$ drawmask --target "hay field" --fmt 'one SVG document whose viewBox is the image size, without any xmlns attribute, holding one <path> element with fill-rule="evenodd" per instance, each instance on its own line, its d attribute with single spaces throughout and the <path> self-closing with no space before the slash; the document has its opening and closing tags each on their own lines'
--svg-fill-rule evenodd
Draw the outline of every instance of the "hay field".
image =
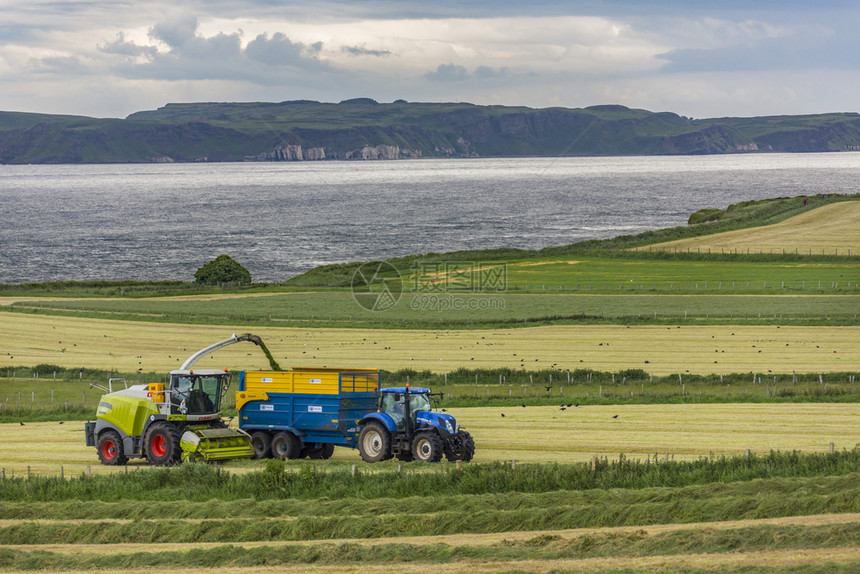
<svg viewBox="0 0 860 574">
<path fill-rule="evenodd" d="M 860 255 L 860 202 L 849 201 L 830 204 L 814 209 L 773 225 L 750 228 L 661 243 L 639 248 L 638 250 L 694 251 L 698 249 L 704 252 L 709 249 L 714 252 L 727 251 L 749 252 L 778 253 L 822 254 L 843 254 Z"/>
<path fill-rule="evenodd" d="M 850 372 L 860 370 L 860 326 L 830 327 L 731 326 L 681 326 L 558 325 L 513 329 L 471 330 L 383 330 L 288 328 L 251 328 L 252 332 L 262 337 L 281 366 L 367 367 L 394 370 L 408 368 L 443 373 L 462 367 L 475 368 L 512 367 L 534 370 L 554 367 L 563 370 L 580 368 L 614 372 L 635 367 L 657 375 L 689 372 L 695 374 L 724 374 L 749 371 L 783 373 Z M 250 330 L 238 325 L 217 327 L 1 313 L 0 327 L 5 337 L 0 352 L 0 371 L 18 365 L 52 364 L 70 368 L 87 367 L 122 371 L 165 372 L 178 367 L 191 353 L 214 342 Z M 261 350 L 245 343 L 228 347 L 205 358 L 197 366 L 235 370 L 269 368 Z"/>
<path fill-rule="evenodd" d="M 644 460 L 657 454 L 661 461 L 667 453 L 673 460 L 697 459 L 701 457 L 744 454 L 747 448 L 753 453 L 765 454 L 772 450 L 784 451 L 825 452 L 831 443 L 839 450 L 860 444 L 860 417 L 854 405 L 829 403 L 781 404 L 701 404 L 584 406 L 563 411 L 556 407 L 488 407 L 447 409 L 474 436 L 477 447 L 474 462 L 508 461 L 529 462 L 586 462 L 596 455 L 617 458 L 623 452 L 627 458 Z M 61 424 L 57 421 L 19 424 L 0 424 L 0 465 L 8 476 L 26 474 L 27 466 L 37 475 L 58 475 L 62 465 L 66 476 L 81 475 L 89 464 L 93 473 L 116 472 L 115 468 L 100 466 L 94 447 L 85 447 L 82 422 L 71 421 Z M 355 463 L 372 470 L 390 469 L 397 461 L 366 466 L 355 449 L 337 448 L 331 461 L 311 462 L 317 464 Z M 227 462 L 225 467 L 241 473 L 262 468 L 263 462 Z M 136 459 L 128 464 L 132 468 L 149 466 L 145 462 Z M 305 460 L 287 463 L 296 467 L 310 463 Z"/>
</svg>

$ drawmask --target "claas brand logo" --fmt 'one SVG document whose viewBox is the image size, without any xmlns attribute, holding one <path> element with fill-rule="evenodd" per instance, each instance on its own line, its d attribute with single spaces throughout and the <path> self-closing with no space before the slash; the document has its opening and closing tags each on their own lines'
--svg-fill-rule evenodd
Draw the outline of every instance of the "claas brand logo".
<svg viewBox="0 0 860 574">
<path fill-rule="evenodd" d="M 112 404 L 102 401 L 98 404 L 97 415 L 104 415 L 108 413 L 108 412 L 112 410 Z"/>
</svg>

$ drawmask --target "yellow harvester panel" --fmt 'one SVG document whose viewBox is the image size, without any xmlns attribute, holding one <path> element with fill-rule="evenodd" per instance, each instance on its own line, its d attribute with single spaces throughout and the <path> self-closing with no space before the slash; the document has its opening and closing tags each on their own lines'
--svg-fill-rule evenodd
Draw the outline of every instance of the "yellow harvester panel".
<svg viewBox="0 0 860 574">
<path fill-rule="evenodd" d="M 164 403 L 164 383 L 150 383 L 148 386 L 148 396 L 156 403 Z"/>
</svg>

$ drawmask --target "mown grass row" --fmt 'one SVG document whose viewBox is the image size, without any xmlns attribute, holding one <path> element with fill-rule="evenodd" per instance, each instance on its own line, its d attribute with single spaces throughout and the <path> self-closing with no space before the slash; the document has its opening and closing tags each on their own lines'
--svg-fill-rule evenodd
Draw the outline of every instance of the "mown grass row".
<svg viewBox="0 0 860 574">
<path fill-rule="evenodd" d="M 538 514 L 548 509 L 581 511 L 572 520 L 571 524 L 580 526 L 646 524 L 652 511 L 681 522 L 691 521 L 698 512 L 700 520 L 719 520 L 783 516 L 788 509 L 787 500 L 797 505 L 797 515 L 833 512 L 853 512 L 857 510 L 858 473 L 851 472 L 829 476 L 763 478 L 747 481 L 695 484 L 676 488 L 667 486 L 603 490 L 599 489 L 578 489 L 571 485 L 544 492 L 510 491 L 463 494 L 440 494 L 431 496 L 414 492 L 404 497 L 357 498 L 328 496 L 316 499 L 286 497 L 186 500 L 140 500 L 133 497 L 113 501 L 66 499 L 52 502 L 0 500 L 3 519 L 75 521 L 148 520 L 245 520 L 250 523 L 256 519 L 291 518 L 325 519 L 331 517 L 405 514 L 429 519 L 453 509 L 468 516 L 492 513 L 502 516 L 515 512 Z"/>
<path fill-rule="evenodd" d="M 279 499 L 407 498 L 420 493 L 448 496 L 512 492 L 538 493 L 559 490 L 581 490 L 615 488 L 675 487 L 781 477 L 834 476 L 860 472 L 860 447 L 831 453 L 772 452 L 763 456 L 704 458 L 694 461 L 662 462 L 658 459 L 633 460 L 620 456 L 618 460 L 597 459 L 585 464 L 524 464 L 517 466 L 498 463 L 464 465 L 461 470 L 449 465 L 424 470 L 423 464 L 402 472 L 389 465 L 389 471 L 355 472 L 342 466 L 334 469 L 308 465 L 285 467 L 284 461 L 270 460 L 263 471 L 243 474 L 230 473 L 213 466 L 185 464 L 175 468 L 148 468 L 128 473 L 67 479 L 48 477 L 0 479 L 0 500 L 32 502 L 75 500 L 119 501 L 124 500 L 156 501 L 163 500 L 236 500 L 251 497 L 262 500 Z"/>
<path fill-rule="evenodd" d="M 0 549 L 0 562 L 16 570 L 95 570 L 125 568 L 165 567 L 212 568 L 265 566 L 417 563 L 440 564 L 463 561 L 510 561 L 576 559 L 581 558 L 666 556 L 730 552 L 745 552 L 844 547 L 860 543 L 860 524 L 845 525 L 785 526 L 762 525 L 723 530 L 691 529 L 677 530 L 650 535 L 644 532 L 599 533 L 567 538 L 555 535 L 544 535 L 520 542 L 508 542 L 479 546 L 438 544 L 428 545 L 397 543 L 362 545 L 354 543 L 336 543 L 313 545 L 288 544 L 247 548 L 232 545 L 187 550 L 152 552 L 133 552 L 105 555 L 90 553 L 65 554 L 51 551 Z"/>
<path fill-rule="evenodd" d="M 860 490 L 856 473 L 843 477 L 776 479 L 675 489 L 668 487 L 639 490 L 619 489 L 609 493 L 563 493 L 570 496 L 537 497 L 536 504 L 531 504 L 532 496 L 523 497 L 515 508 L 496 508 L 461 499 L 442 496 L 424 497 L 419 511 L 412 510 L 411 499 L 378 498 L 370 505 L 353 505 L 351 498 L 326 505 L 327 515 L 314 509 L 304 514 L 245 518 L 239 517 L 175 519 L 169 509 L 162 507 L 166 516 L 152 519 L 75 521 L 22 521 L 0 528 L 0 544 L 21 544 L 210 543 L 378 538 L 397 536 L 419 536 L 625 526 L 764 518 L 858 512 Z M 467 502 L 468 512 L 454 503 Z"/>
<path fill-rule="evenodd" d="M 367 545 L 352 543 L 335 543 L 311 545 L 287 544 L 247 548 L 232 545 L 184 550 L 149 552 L 132 552 L 104 555 L 92 553 L 65 553 L 51 551 L 0 549 L 0 562 L 15 570 L 97 570 L 127 568 L 176 567 L 183 568 L 270 567 L 300 565 L 395 564 L 410 563 L 442 564 L 463 561 L 478 561 L 482 562 L 622 557 L 669 556 L 729 552 L 742 553 L 851 546 L 860 542 L 860 524 L 808 526 L 780 526 L 764 525 L 722 530 L 692 529 L 677 530 L 650 535 L 644 532 L 599 533 L 567 538 L 555 535 L 542 535 L 520 542 L 506 542 L 490 545 L 469 545 L 386 543 Z"/>
</svg>

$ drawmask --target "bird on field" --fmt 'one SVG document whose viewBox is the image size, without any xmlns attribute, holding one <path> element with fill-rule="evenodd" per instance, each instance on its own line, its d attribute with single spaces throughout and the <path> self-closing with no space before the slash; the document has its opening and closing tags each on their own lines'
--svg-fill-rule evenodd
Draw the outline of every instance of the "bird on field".
<svg viewBox="0 0 860 574">
<path fill-rule="evenodd" d="M 550 386 L 545 386 L 546 391 L 548 392 L 550 391 L 552 387 Z"/>
<path fill-rule="evenodd" d="M 20 426 L 25 426 L 23 422 L 19 422 Z"/>
<path fill-rule="evenodd" d="M 443 409 L 440 410 L 443 412 L 447 412 L 447 410 L 443 408 Z"/>
<path fill-rule="evenodd" d="M 579 403 L 578 403 L 573 406 L 578 407 L 580 406 Z"/>
<path fill-rule="evenodd" d="M 505 417 L 505 414 L 504 413 L 500 413 L 501 417 Z"/>
<path fill-rule="evenodd" d="M 561 406 L 560 411 L 565 411 L 566 409 L 566 407 L 562 407 Z"/>
<path fill-rule="evenodd" d="M 62 421 L 59 422 L 60 426 L 61 425 L 65 423 Z"/>
<path fill-rule="evenodd" d="M 613 417 L 613 419 L 617 419 L 619 415 L 615 414 L 617 415 L 613 415 L 612 419 Z"/>
<path fill-rule="evenodd" d="M 526 406 L 523 402 L 522 407 L 525 408 L 526 408 Z"/>
<path fill-rule="evenodd" d="M 565 406 L 569 408 L 572 406 L 572 403 L 568 404 Z"/>
</svg>

